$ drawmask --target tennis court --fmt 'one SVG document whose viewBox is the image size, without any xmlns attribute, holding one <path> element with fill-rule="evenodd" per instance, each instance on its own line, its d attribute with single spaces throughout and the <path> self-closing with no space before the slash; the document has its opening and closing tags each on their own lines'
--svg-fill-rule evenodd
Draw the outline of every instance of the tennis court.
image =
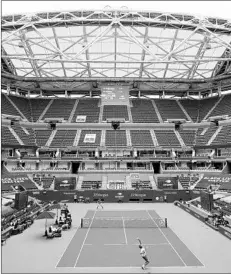
<svg viewBox="0 0 231 274">
<path fill-rule="evenodd" d="M 142 243 L 146 248 L 147 254 L 150 261 L 148 269 L 160 267 L 162 268 L 183 267 L 204 267 L 200 261 L 177 236 L 171 229 L 171 223 L 165 227 L 167 223 L 165 219 L 160 217 L 154 210 L 142 210 L 100 211 L 88 210 L 81 223 L 83 228 L 78 228 L 76 232 L 57 264 L 57 268 L 113 268 L 113 270 L 125 268 L 141 268 L 143 261 L 139 253 L 137 237 L 141 239 Z"/>
</svg>

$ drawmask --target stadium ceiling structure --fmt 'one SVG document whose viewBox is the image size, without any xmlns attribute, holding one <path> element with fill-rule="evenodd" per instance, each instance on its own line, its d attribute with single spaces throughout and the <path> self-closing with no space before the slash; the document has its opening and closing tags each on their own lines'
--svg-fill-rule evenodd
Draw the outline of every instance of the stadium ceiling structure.
<svg viewBox="0 0 231 274">
<path fill-rule="evenodd" d="M 107 82 L 120 82 L 130 85 L 134 95 L 139 91 L 142 95 L 166 94 L 180 96 L 216 93 L 231 89 L 231 20 L 208 17 L 201 17 L 183 14 L 140 11 L 130 11 L 126 8 L 118 10 L 107 7 L 103 10 L 35 13 L 36 14 L 2 16 L 2 88 L 18 90 L 38 94 L 59 94 L 68 93 L 97 95 L 101 84 Z"/>
</svg>

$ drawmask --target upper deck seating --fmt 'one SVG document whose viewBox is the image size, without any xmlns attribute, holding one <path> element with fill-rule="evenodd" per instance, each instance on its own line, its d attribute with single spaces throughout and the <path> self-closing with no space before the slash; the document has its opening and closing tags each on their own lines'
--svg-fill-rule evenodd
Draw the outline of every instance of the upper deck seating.
<svg viewBox="0 0 231 274">
<path fill-rule="evenodd" d="M 106 138 L 105 145 L 109 147 L 117 147 L 115 146 L 123 147 L 127 146 L 126 133 L 126 131 L 124 130 L 115 131 L 111 130 L 106 130 Z"/>
<path fill-rule="evenodd" d="M 31 129 L 27 128 L 26 130 L 29 134 L 26 133 L 23 129 L 23 128 L 17 125 L 13 125 L 12 127 L 16 133 L 22 141 L 23 142 L 25 146 L 35 146 L 35 135 L 33 129 Z"/>
<path fill-rule="evenodd" d="M 98 107 L 99 101 L 99 99 L 80 99 L 79 101 L 73 117 L 72 122 L 73 123 L 77 122 L 76 121 L 77 116 L 86 116 L 86 123 L 98 123 L 99 121 L 99 119 L 100 107 Z"/>
<path fill-rule="evenodd" d="M 62 118 L 66 120 L 68 120 L 74 105 L 75 101 L 76 100 L 70 99 L 54 99 L 53 103 L 51 105 L 48 109 L 43 117 L 43 119 L 48 118 Z"/>
<path fill-rule="evenodd" d="M 75 130 L 57 130 L 57 131 L 50 145 L 50 147 L 63 147 L 65 148 L 69 146 L 73 146 L 73 144 L 76 134 L 77 131 Z"/>
<path fill-rule="evenodd" d="M 32 117 L 31 116 L 31 110 L 30 106 L 29 99 L 21 97 L 13 96 L 9 96 L 9 97 L 11 100 L 17 107 L 27 119 L 29 121 L 31 121 Z"/>
<path fill-rule="evenodd" d="M 47 141 L 48 141 L 49 136 L 50 137 L 52 130 L 47 130 L 48 129 L 44 130 L 35 130 L 35 134 L 38 147 L 39 146 L 45 146 Z"/>
<path fill-rule="evenodd" d="M 159 146 L 166 147 L 166 148 L 181 147 L 180 143 L 176 135 L 173 130 L 155 130 L 156 137 L 159 144 Z"/>
<path fill-rule="evenodd" d="M 1 144 L 4 145 L 8 144 L 9 145 L 20 145 L 18 141 L 10 131 L 8 127 L 2 126 L 1 129 Z"/>
<path fill-rule="evenodd" d="M 228 126 L 223 126 L 221 130 L 217 135 L 215 139 L 213 140 L 212 145 L 222 144 L 222 145 L 226 144 L 230 144 L 231 142 L 231 125 L 226 125 Z M 230 106 L 231 108 L 231 105 Z"/>
<path fill-rule="evenodd" d="M 21 116 L 16 109 L 10 102 L 6 97 L 8 95 L 2 94 L 1 95 L 1 113 L 4 114 L 9 115 L 18 116 L 22 117 Z"/>
<path fill-rule="evenodd" d="M 198 122 L 201 122 L 212 108 L 212 106 L 213 108 L 218 99 L 219 98 L 215 97 L 213 98 L 203 99 L 199 101 L 199 118 Z"/>
<path fill-rule="evenodd" d="M 32 119 L 33 122 L 37 122 L 37 121 L 49 103 L 50 101 L 50 99 L 44 99 L 40 98 L 38 99 L 30 99 L 30 103 L 29 101 L 31 107 Z"/>
<path fill-rule="evenodd" d="M 82 130 L 81 133 L 79 141 L 78 146 L 83 147 L 98 147 L 100 146 L 101 134 L 101 130 Z M 85 138 L 87 134 L 95 134 L 95 141 L 94 143 L 88 142 L 83 142 L 87 140 Z"/>
<path fill-rule="evenodd" d="M 203 128 L 200 128 L 197 130 L 196 137 L 195 141 L 196 145 L 207 145 L 208 142 L 213 135 L 217 129 L 217 128 L 214 124 L 214 126 L 209 127 L 203 135 L 202 134 L 204 130 Z"/>
<path fill-rule="evenodd" d="M 211 113 L 209 116 L 209 117 L 216 116 L 227 115 L 231 116 L 231 95 L 225 95 L 218 104 L 215 108 Z"/>
<path fill-rule="evenodd" d="M 159 123 L 159 120 L 151 101 L 152 100 L 144 99 L 133 99 L 132 101 L 133 107 L 131 107 L 131 111 L 133 122 L 134 123 Z"/>
<path fill-rule="evenodd" d="M 110 118 L 123 118 L 127 121 L 129 120 L 127 106 L 123 105 L 104 105 L 103 108 L 103 121 L 105 121 Z"/>
<path fill-rule="evenodd" d="M 192 147 L 194 144 L 196 133 L 196 131 L 194 130 L 181 130 L 183 131 L 179 131 L 180 135 L 182 138 L 186 146 L 188 146 Z"/>
<path fill-rule="evenodd" d="M 130 130 L 130 132 L 132 144 L 135 147 L 152 147 L 154 146 L 150 131 L 148 130 Z"/>
<path fill-rule="evenodd" d="M 168 119 L 184 119 L 188 120 L 184 113 L 178 104 L 175 100 L 161 99 L 157 99 L 155 100 L 154 100 L 158 109 L 163 120 L 164 121 L 166 121 Z"/>
<path fill-rule="evenodd" d="M 188 99 L 184 100 L 180 100 L 181 105 L 182 105 L 188 114 L 191 118 L 193 122 L 197 122 L 199 117 L 199 101 L 197 100 L 193 100 Z"/>
</svg>

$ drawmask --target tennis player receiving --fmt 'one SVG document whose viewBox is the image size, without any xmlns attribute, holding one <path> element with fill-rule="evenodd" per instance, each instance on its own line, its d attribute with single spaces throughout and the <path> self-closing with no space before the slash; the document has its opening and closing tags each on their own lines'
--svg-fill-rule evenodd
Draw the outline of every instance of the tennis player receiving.
<svg viewBox="0 0 231 274">
<path fill-rule="evenodd" d="M 142 264 L 142 269 L 145 270 L 147 265 L 149 264 L 149 261 L 147 255 L 146 250 L 143 246 L 140 239 L 138 237 L 137 239 L 139 242 L 140 254 L 141 256 L 144 260 L 145 261 L 143 265 Z"/>
<path fill-rule="evenodd" d="M 97 210 L 100 206 L 102 210 L 103 208 L 103 207 L 101 199 L 98 199 L 97 204 Z"/>
</svg>

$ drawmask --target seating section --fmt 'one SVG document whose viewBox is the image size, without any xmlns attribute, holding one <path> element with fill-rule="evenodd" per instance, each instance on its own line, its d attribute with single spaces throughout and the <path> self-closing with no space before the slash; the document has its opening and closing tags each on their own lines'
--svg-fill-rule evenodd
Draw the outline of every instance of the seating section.
<svg viewBox="0 0 231 274">
<path fill-rule="evenodd" d="M 10 144 L 11 145 L 19 145 L 19 142 L 18 141 L 10 131 L 8 127 L 6 127 L 2 126 L 1 129 L 1 144 L 4 145 Z"/>
<path fill-rule="evenodd" d="M 114 118 L 123 118 L 127 121 L 129 120 L 127 106 L 123 105 L 104 105 L 103 108 L 103 121 L 106 121 L 107 119 Z"/>
<path fill-rule="evenodd" d="M 230 216 L 231 214 L 231 204 L 224 201 L 218 200 L 216 200 L 215 203 L 215 205 L 220 207 L 222 212 L 223 212 L 224 215 L 226 215 Z"/>
<path fill-rule="evenodd" d="M 207 145 L 208 142 L 213 135 L 217 129 L 217 128 L 214 124 L 214 126 L 209 127 L 204 134 L 202 134 L 204 130 L 203 128 L 198 129 L 196 134 L 196 138 L 195 141 L 196 145 Z"/>
<path fill-rule="evenodd" d="M 184 189 L 188 189 L 191 186 L 195 185 L 196 181 L 197 182 L 199 178 L 199 176 L 195 174 L 192 175 L 194 176 L 190 176 L 182 174 L 182 175 L 178 177 L 178 179 L 180 183 Z"/>
<path fill-rule="evenodd" d="M 54 178 L 52 177 L 44 177 L 40 176 L 42 177 L 34 177 L 33 180 L 39 185 L 45 189 L 49 189 L 51 185 L 53 182 Z"/>
<path fill-rule="evenodd" d="M 213 140 L 212 145 L 216 145 L 220 144 L 224 145 L 227 144 L 231 144 L 231 125 L 226 125 L 228 126 L 223 126 L 221 130 L 217 135 L 215 139 Z"/>
<path fill-rule="evenodd" d="M 106 130 L 106 139 L 105 143 L 106 147 L 117 147 L 115 146 L 123 147 L 127 146 L 126 133 L 126 131 L 124 130 L 115 131 L 111 130 Z"/>
<path fill-rule="evenodd" d="M 222 183 L 219 188 L 219 191 L 224 191 L 231 192 L 231 182 L 222 182 Z"/>
<path fill-rule="evenodd" d="M 47 130 L 47 129 L 45 130 L 35 130 L 35 134 L 38 147 L 39 146 L 45 146 L 51 134 L 52 130 Z"/>
<path fill-rule="evenodd" d="M 214 98 L 203 99 L 199 101 L 199 118 L 198 122 L 201 122 L 212 108 L 213 108 L 218 99 L 216 98 L 218 97 L 214 97 Z"/>
<path fill-rule="evenodd" d="M 196 133 L 196 131 L 194 130 L 183 130 L 179 132 L 186 146 L 192 147 L 194 144 Z"/>
<path fill-rule="evenodd" d="M 231 95 L 227 95 L 225 96 L 224 96 L 212 112 L 209 116 L 209 117 L 216 116 L 227 115 L 231 116 Z"/>
<path fill-rule="evenodd" d="M 1 94 L 1 112 L 2 114 L 11 115 L 18 116 L 22 117 L 21 116 L 16 109 L 10 102 L 6 97 L 8 95 Z"/>
<path fill-rule="evenodd" d="M 31 121 L 31 110 L 30 106 L 29 99 L 21 97 L 13 96 L 9 96 L 9 97 L 11 100 L 17 107 L 27 119 L 29 121 Z"/>
<path fill-rule="evenodd" d="M 100 146 L 101 134 L 101 130 L 82 130 L 81 133 L 79 141 L 78 146 L 83 147 L 98 147 Z M 87 137 L 86 135 L 89 134 L 94 134 L 95 136 L 95 142 L 91 143 L 93 142 L 83 142 L 87 140 L 86 136 Z"/>
<path fill-rule="evenodd" d="M 77 122 L 76 121 L 77 116 L 86 116 L 86 123 L 98 123 L 99 121 L 99 119 L 100 107 L 98 107 L 99 101 L 99 99 L 80 99 L 79 101 L 73 117 L 72 122 L 73 123 Z"/>
<path fill-rule="evenodd" d="M 197 122 L 199 118 L 199 101 L 197 100 L 192 100 L 186 99 L 188 100 L 180 100 L 181 105 L 182 105 L 188 114 L 191 118 L 193 122 Z"/>
<path fill-rule="evenodd" d="M 81 188 L 86 190 L 87 189 L 98 189 L 102 188 L 102 182 L 100 181 L 83 181 L 81 187 Z"/>
<path fill-rule="evenodd" d="M 130 133 L 132 144 L 135 147 L 152 147 L 154 146 L 150 131 L 148 130 L 130 130 Z"/>
<path fill-rule="evenodd" d="M 63 147 L 65 148 L 69 146 L 73 146 L 73 144 L 76 134 L 77 131 L 75 130 L 57 130 L 57 131 L 50 145 L 50 147 Z"/>
<path fill-rule="evenodd" d="M 131 111 L 132 115 L 133 123 L 159 123 L 159 120 L 151 101 L 150 100 L 142 99 L 133 99 L 132 102 L 133 107 L 131 107 Z"/>
<path fill-rule="evenodd" d="M 32 120 L 33 122 L 37 122 L 39 118 L 49 103 L 50 101 L 50 99 L 42 99 L 38 98 L 40 99 L 30 99 L 30 103 L 32 116 Z"/>
<path fill-rule="evenodd" d="M 184 119 L 188 120 L 184 113 L 178 104 L 175 100 L 159 99 L 160 100 L 155 100 L 156 105 L 158 109 L 163 120 L 164 121 L 166 121 L 168 119 Z"/>
<path fill-rule="evenodd" d="M 43 117 L 43 121 L 46 118 L 62 118 L 66 120 L 68 120 L 72 110 L 74 106 L 75 100 L 71 99 L 54 99 L 53 103 L 51 105 L 48 109 Z"/>
<path fill-rule="evenodd" d="M 7 177 L 2 178 L 1 182 L 2 190 L 3 191 L 11 191 L 15 188 L 13 187 L 18 187 L 22 186 L 23 187 L 27 190 L 30 190 L 37 189 L 36 185 L 26 176 L 20 175 L 19 176 L 17 175 L 14 176 L 9 173 L 9 176 Z"/>
<path fill-rule="evenodd" d="M 12 126 L 12 127 L 16 133 L 22 141 L 23 142 L 25 146 L 35 146 L 35 137 L 33 129 L 28 129 L 27 127 L 26 131 L 30 134 L 27 134 L 23 129 L 23 128 L 17 125 L 16 125 Z"/>
<path fill-rule="evenodd" d="M 159 146 L 167 148 L 180 147 L 181 147 L 180 143 L 174 131 L 172 130 L 155 130 L 155 133 Z"/>
</svg>

